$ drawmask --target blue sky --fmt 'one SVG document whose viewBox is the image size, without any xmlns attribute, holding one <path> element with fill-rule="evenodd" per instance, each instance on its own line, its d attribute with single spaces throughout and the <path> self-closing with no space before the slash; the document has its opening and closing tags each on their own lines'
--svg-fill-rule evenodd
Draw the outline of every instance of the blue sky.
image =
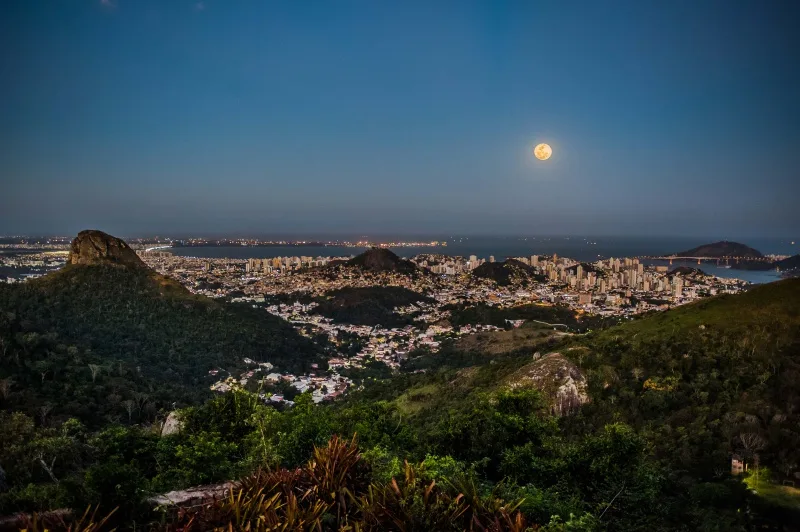
<svg viewBox="0 0 800 532">
<path fill-rule="evenodd" d="M 407 1 L 270 2 L 262 0 L 12 0 L 0 3 L 0 233 L 72 233 L 89 226 L 120 234 L 187 233 L 284 234 L 342 233 L 581 234 L 796 236 L 800 229 L 800 71 L 800 6 L 794 1 L 747 2 L 727 0 L 533 2 Z M 538 142 L 550 142 L 555 153 L 548 162 L 535 162 L 529 151 Z"/>
</svg>

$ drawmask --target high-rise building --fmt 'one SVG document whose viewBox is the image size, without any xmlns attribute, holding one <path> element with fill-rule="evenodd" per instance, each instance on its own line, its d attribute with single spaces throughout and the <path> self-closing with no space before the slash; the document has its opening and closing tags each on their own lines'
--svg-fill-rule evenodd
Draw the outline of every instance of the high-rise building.
<svg viewBox="0 0 800 532">
<path fill-rule="evenodd" d="M 531 266 L 536 267 L 538 267 L 538 259 L 539 261 L 538 255 L 532 255 L 530 259 L 531 261 Z"/>
<path fill-rule="evenodd" d="M 489 261 L 489 262 L 494 263 L 495 261 L 495 256 L 491 255 L 490 254 Z"/>
<path fill-rule="evenodd" d="M 675 278 L 674 285 L 674 296 L 677 297 L 681 297 L 683 292 L 683 280 L 680 276 L 676 276 Z"/>
</svg>

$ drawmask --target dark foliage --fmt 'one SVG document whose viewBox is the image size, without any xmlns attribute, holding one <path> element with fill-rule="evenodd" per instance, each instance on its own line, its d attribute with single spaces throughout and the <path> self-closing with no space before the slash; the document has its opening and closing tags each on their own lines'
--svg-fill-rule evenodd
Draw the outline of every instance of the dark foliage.
<svg viewBox="0 0 800 532">
<path fill-rule="evenodd" d="M 423 301 L 430 301 L 430 298 L 406 288 L 389 286 L 383 287 L 375 287 L 343 288 L 328 293 L 319 300 L 319 305 L 315 311 L 332 319 L 336 322 L 370 326 L 381 325 L 388 328 L 405 326 L 413 323 L 412 315 L 401 315 L 395 312 L 393 308 L 405 306 Z"/>
<path fill-rule="evenodd" d="M 565 306 L 532 304 L 513 307 L 498 307 L 480 303 L 475 305 L 455 305 L 444 307 L 451 310 L 450 324 L 460 327 L 471 324 L 478 324 L 493 325 L 499 327 L 509 327 L 507 320 L 537 320 L 546 324 L 567 326 L 568 330 L 581 332 L 594 328 L 601 328 L 618 323 L 618 319 L 608 319 L 593 315 L 578 315 L 572 310 Z"/>
<path fill-rule="evenodd" d="M 762 258 L 762 253 L 755 249 L 740 243 L 727 241 L 720 241 L 714 243 L 702 245 L 691 249 L 675 253 L 675 256 L 688 257 L 701 257 L 720 258 L 729 257 L 752 258 Z"/>
<path fill-rule="evenodd" d="M 0 497 L 0 512 L 74 508 L 77 516 L 90 504 L 100 504 L 100 516 L 117 507 L 116 524 L 144 523 L 165 526 L 142 502 L 151 494 L 245 476 L 244 484 L 228 498 L 182 514 L 171 526 L 197 529 L 283 526 L 287 529 L 420 530 L 521 530 L 540 522 L 545 530 L 789 530 L 798 519 L 797 504 L 754 493 L 729 473 L 731 455 L 738 454 L 752 468 L 771 468 L 774 481 L 790 478 L 800 462 L 800 387 L 800 280 L 788 280 L 756 288 L 742 295 L 717 297 L 614 327 L 564 338 L 551 347 L 576 364 L 587 376 L 590 401 L 569 417 L 554 417 L 542 393 L 515 378 L 531 360 L 531 353 L 513 352 L 493 357 L 478 353 L 461 353 L 449 342 L 421 372 L 364 379 L 365 388 L 330 406 L 313 405 L 309 394 L 299 395 L 293 408 L 277 412 L 252 393 L 237 390 L 180 411 L 181 431 L 166 437 L 144 425 L 106 424 L 115 417 L 128 424 L 147 420 L 156 406 L 191 389 L 190 382 L 137 372 L 138 360 L 163 365 L 164 371 L 192 371 L 187 343 L 180 343 L 170 358 L 159 346 L 192 341 L 195 355 L 224 340 L 235 349 L 262 348 L 272 338 L 249 328 L 265 318 L 258 309 L 232 307 L 163 289 L 147 275 L 141 280 L 115 267 L 86 267 L 34 283 L 0 290 L 2 306 L 3 408 L 0 417 L 0 461 L 5 485 Z M 560 308 L 531 306 L 514 309 L 455 308 L 453 312 L 484 312 L 489 320 L 515 318 L 582 321 Z M 102 365 L 107 358 L 122 360 L 122 375 L 102 368 L 93 378 L 87 363 Z M 74 412 L 102 428 L 94 431 L 65 415 Z M 99 300 L 85 295 L 87 286 L 104 295 Z M 358 449 L 348 440 L 358 434 Z"/>
<path fill-rule="evenodd" d="M 413 263 L 407 260 L 401 258 L 388 249 L 375 247 L 370 249 L 346 262 L 346 266 L 351 267 L 355 267 L 374 272 L 382 272 L 417 273 L 421 273 L 419 268 Z"/>
<path fill-rule="evenodd" d="M 218 302 L 161 284 L 147 269 L 100 265 L 96 266 L 70 266 L 46 277 L 22 284 L 0 285 L 0 382 L 5 382 L 1 405 L 4 409 L 23 411 L 48 423 L 74 416 L 95 427 L 112 421 L 137 422 L 151 420 L 163 408 L 194 403 L 208 396 L 208 370 L 215 368 L 236 369 L 244 357 L 271 362 L 285 370 L 306 371 L 316 359 L 320 348 L 297 334 L 289 324 L 260 309 Z"/>
<path fill-rule="evenodd" d="M 545 278 L 536 272 L 533 268 L 518 260 L 514 259 L 509 259 L 503 262 L 486 262 L 476 268 L 471 272 L 473 276 L 494 281 L 500 286 L 507 286 L 514 283 L 527 284 L 534 280 L 541 281 Z"/>
</svg>

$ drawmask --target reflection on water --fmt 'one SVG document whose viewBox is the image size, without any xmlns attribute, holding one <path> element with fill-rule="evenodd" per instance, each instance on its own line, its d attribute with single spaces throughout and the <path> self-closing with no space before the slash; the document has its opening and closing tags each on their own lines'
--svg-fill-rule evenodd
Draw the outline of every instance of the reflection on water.
<svg viewBox="0 0 800 532">
<path fill-rule="evenodd" d="M 758 284 L 772 282 L 780 279 L 780 273 L 774 270 L 762 271 L 740 270 L 719 266 L 714 262 L 704 262 L 698 265 L 696 261 L 673 261 L 669 268 L 673 269 L 681 266 L 699 269 L 708 274 L 723 278 L 735 278 Z M 644 260 L 645 265 L 669 265 L 669 261 L 652 261 Z"/>
</svg>

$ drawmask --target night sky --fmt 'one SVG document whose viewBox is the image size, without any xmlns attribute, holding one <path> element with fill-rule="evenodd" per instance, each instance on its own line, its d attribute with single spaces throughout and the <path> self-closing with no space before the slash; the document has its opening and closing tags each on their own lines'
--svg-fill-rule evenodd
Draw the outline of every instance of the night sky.
<svg viewBox="0 0 800 532">
<path fill-rule="evenodd" d="M 800 223 L 800 2 L 719 0 L 534 2 L 404 1 L 126 0 L 5 0 L 0 11 L 0 234 L 71 234 L 90 226 L 120 235 L 180 233 L 278 234 L 393 233 L 797 236 Z M 549 142 L 555 153 L 547 162 L 535 161 L 530 151 L 537 142 Z"/>
</svg>

